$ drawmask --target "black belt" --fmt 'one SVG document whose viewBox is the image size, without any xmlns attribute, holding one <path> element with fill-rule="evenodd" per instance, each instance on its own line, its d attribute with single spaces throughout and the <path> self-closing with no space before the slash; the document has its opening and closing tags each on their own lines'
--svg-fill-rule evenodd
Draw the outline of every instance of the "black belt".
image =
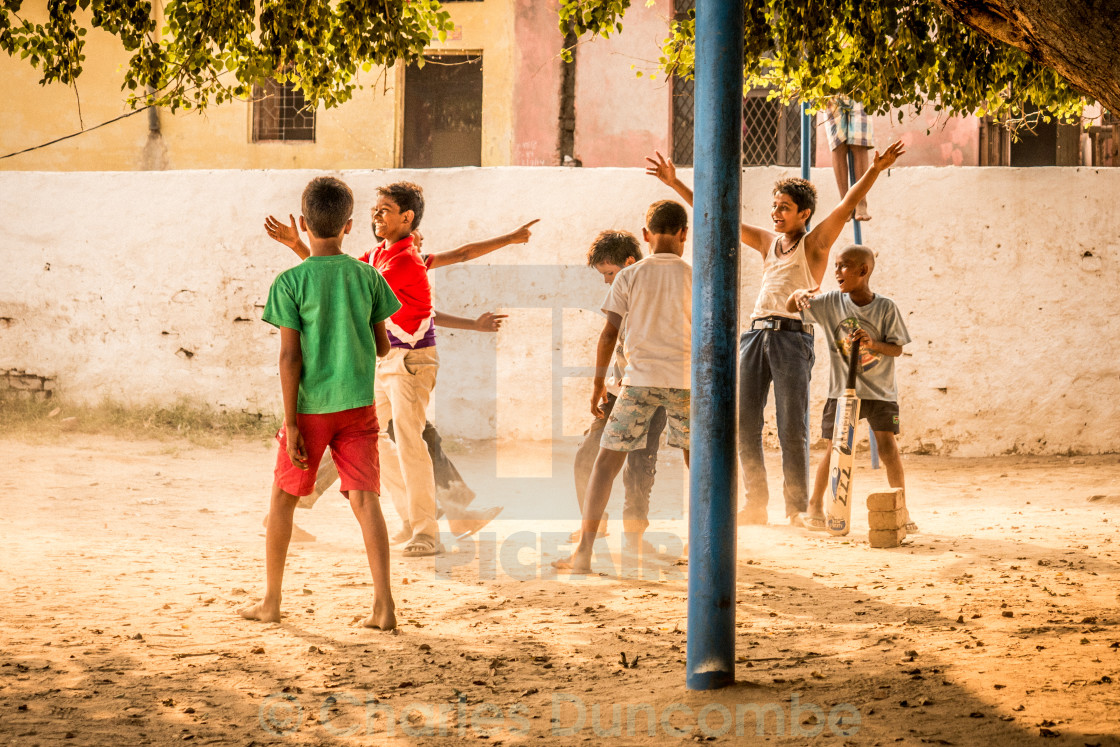
<svg viewBox="0 0 1120 747">
<path fill-rule="evenodd" d="M 771 316 L 752 320 L 751 325 L 751 330 L 771 330 L 784 331 L 803 332 L 807 334 L 813 334 L 813 329 L 811 325 L 805 325 L 799 320 L 783 317 Z"/>
</svg>

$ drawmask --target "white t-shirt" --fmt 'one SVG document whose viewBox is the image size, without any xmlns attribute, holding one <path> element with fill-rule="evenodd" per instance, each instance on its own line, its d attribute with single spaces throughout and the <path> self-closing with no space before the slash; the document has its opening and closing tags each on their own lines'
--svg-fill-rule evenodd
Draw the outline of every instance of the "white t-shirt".
<svg viewBox="0 0 1120 747">
<path fill-rule="evenodd" d="M 690 265 L 675 254 L 661 253 L 651 255 L 619 271 L 612 284 L 601 310 L 619 315 L 626 330 L 623 345 L 626 368 L 622 384 L 632 386 L 690 389 L 692 269 Z"/>
<path fill-rule="evenodd" d="M 617 397 L 620 393 L 627 365 L 624 348 L 625 330 L 625 322 L 619 330 L 619 335 L 616 343 L 614 355 L 610 372 L 605 382 L 607 391 L 611 394 Z"/>
</svg>

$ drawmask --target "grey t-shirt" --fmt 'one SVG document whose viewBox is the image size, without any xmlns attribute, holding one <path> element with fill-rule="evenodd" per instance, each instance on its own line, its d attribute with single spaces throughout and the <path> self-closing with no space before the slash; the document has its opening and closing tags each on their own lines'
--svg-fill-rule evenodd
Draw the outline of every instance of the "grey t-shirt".
<svg viewBox="0 0 1120 747">
<path fill-rule="evenodd" d="M 827 344 L 830 357 L 830 379 L 829 398 L 838 398 L 843 395 L 846 378 L 850 349 L 847 336 L 855 328 L 865 329 L 873 340 L 902 345 L 909 343 L 911 339 L 897 307 L 889 298 L 876 294 L 869 304 L 861 307 L 853 303 L 848 294 L 836 290 L 814 297 L 808 308 L 802 311 L 803 320 L 817 323 Z M 861 399 L 878 400 L 895 402 L 898 398 L 894 372 L 894 358 L 871 351 L 861 350 L 861 369 L 856 381 L 856 392 Z"/>
</svg>

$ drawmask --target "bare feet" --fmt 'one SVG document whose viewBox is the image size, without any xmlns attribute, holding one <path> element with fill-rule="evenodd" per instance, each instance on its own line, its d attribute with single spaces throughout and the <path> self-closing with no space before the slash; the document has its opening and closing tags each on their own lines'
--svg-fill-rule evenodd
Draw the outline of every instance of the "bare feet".
<svg viewBox="0 0 1120 747">
<path fill-rule="evenodd" d="M 866 200 L 861 200 L 854 212 L 854 219 L 861 222 L 870 220 L 872 216 L 870 214 Z"/>
<path fill-rule="evenodd" d="M 627 554 L 640 556 L 644 555 L 651 556 L 658 554 L 656 548 L 650 543 L 643 538 L 641 533 L 623 533 L 623 552 Z"/>
<path fill-rule="evenodd" d="M 397 620 L 395 614 L 395 606 L 392 604 L 382 604 L 375 601 L 372 613 L 361 622 L 361 626 L 369 628 L 379 629 L 385 631 L 391 631 L 396 629 L 397 625 Z"/>
<path fill-rule="evenodd" d="M 239 614 L 243 617 L 247 619 L 273 623 L 281 621 L 279 601 L 274 604 L 266 603 L 264 600 L 254 605 L 239 610 Z"/>
<path fill-rule="evenodd" d="M 316 538 L 315 536 L 293 523 L 293 527 L 290 542 L 315 542 Z"/>
<path fill-rule="evenodd" d="M 573 575 L 586 574 L 590 574 L 592 570 L 588 559 L 581 558 L 577 553 L 566 559 L 560 559 L 553 561 L 552 566 L 558 570 L 562 571 L 566 571 Z"/>
<path fill-rule="evenodd" d="M 300 527 L 293 522 L 293 527 L 290 541 L 295 542 L 316 542 L 316 537 Z M 266 513 L 262 521 L 262 526 L 267 530 L 269 514 Z"/>
</svg>

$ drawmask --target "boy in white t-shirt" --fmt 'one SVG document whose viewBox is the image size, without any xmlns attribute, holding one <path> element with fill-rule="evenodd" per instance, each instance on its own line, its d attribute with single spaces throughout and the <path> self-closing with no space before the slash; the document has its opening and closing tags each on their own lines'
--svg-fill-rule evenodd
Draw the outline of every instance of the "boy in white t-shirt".
<svg viewBox="0 0 1120 747">
<path fill-rule="evenodd" d="M 688 216 L 682 204 L 667 200 L 654 203 L 647 211 L 643 237 L 650 247 L 650 256 L 618 271 L 602 309 L 607 318 L 598 343 L 591 407 L 594 416 L 605 417 L 600 405 L 607 399 L 606 378 L 621 327 L 626 327 L 623 349 L 628 363 L 622 382 L 623 387 L 605 425 L 599 451 L 589 480 L 583 505 L 580 542 L 570 558 L 554 561 L 554 567 L 574 573 L 589 573 L 593 543 L 615 479 L 631 451 L 645 447 L 650 423 L 659 407 L 664 409 L 669 430 L 668 443 L 683 450 L 687 466 L 689 458 L 690 365 L 691 347 L 691 266 L 681 258 L 687 234 Z"/>
<path fill-rule="evenodd" d="M 641 538 L 648 526 L 649 500 L 655 478 L 658 450 L 666 419 L 664 408 L 658 408 L 653 415 L 648 429 L 644 447 L 628 452 L 622 478 L 625 490 L 623 513 L 623 551 L 632 554 L 653 553 L 654 549 Z M 607 398 L 600 406 L 603 416 L 594 416 L 578 448 L 573 467 L 577 500 L 581 513 L 591 473 L 599 452 L 603 429 L 620 392 L 627 364 L 623 343 L 625 328 L 619 330 L 612 367 L 606 382 Z M 628 231 L 604 230 L 593 241 L 587 255 L 587 264 L 601 274 L 608 287 L 620 271 L 643 259 L 640 241 Z M 598 536 L 606 536 L 607 514 L 604 510 Z M 569 542 L 578 543 L 580 534 L 578 530 L 572 533 Z"/>
</svg>

